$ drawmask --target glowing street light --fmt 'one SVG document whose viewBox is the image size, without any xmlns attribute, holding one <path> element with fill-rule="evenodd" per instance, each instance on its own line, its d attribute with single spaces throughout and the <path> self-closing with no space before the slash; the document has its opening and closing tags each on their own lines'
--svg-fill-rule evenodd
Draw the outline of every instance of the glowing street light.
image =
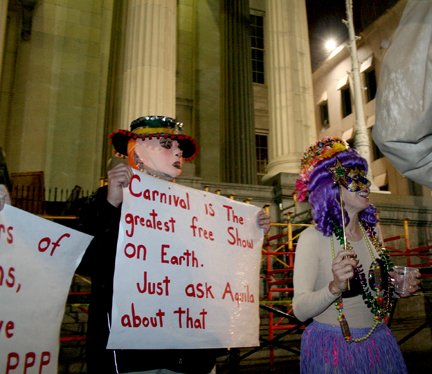
<svg viewBox="0 0 432 374">
<path fill-rule="evenodd" d="M 330 52 L 334 50 L 336 47 L 336 42 L 333 40 L 328 40 L 325 45 L 326 49 Z"/>
</svg>

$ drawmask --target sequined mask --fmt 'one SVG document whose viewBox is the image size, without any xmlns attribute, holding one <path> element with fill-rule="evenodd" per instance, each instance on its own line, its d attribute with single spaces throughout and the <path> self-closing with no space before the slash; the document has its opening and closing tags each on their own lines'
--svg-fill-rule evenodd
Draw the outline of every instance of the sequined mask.
<svg viewBox="0 0 432 374">
<path fill-rule="evenodd" d="M 336 161 L 336 165 L 332 167 L 328 166 L 328 170 L 332 173 L 333 181 L 334 184 L 340 183 L 343 186 L 350 192 L 356 192 L 364 190 L 369 188 L 371 184 L 366 175 L 365 170 L 357 167 L 353 168 L 344 167 L 340 162 L 338 158 Z"/>
<path fill-rule="evenodd" d="M 367 179 L 365 171 L 356 167 L 356 168 L 352 169 L 348 169 L 348 172 L 345 178 L 345 180 L 341 180 L 342 185 L 347 188 L 350 192 L 356 192 L 364 190 L 369 188 L 371 184 L 369 180 Z"/>
</svg>

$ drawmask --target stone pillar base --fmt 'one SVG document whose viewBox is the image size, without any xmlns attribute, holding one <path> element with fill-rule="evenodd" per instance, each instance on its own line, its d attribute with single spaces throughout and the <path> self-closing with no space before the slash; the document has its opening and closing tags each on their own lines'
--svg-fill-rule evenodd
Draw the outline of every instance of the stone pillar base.
<svg viewBox="0 0 432 374">
<path fill-rule="evenodd" d="M 300 170 L 300 163 L 301 155 L 295 155 L 297 156 L 289 155 L 282 155 L 270 161 L 267 167 L 267 174 L 263 176 L 262 181 L 263 184 L 267 184 L 267 181 L 273 177 L 281 173 L 295 174 L 298 177 Z"/>
<path fill-rule="evenodd" d="M 286 218 L 285 214 L 289 211 L 295 211 L 295 207 L 292 207 L 294 203 L 293 198 L 293 194 L 295 190 L 295 182 L 298 178 L 298 173 L 286 173 L 282 172 L 267 178 L 263 183 L 264 185 L 273 186 L 274 190 L 274 202 L 278 205 L 279 209 L 280 216 L 277 218 L 279 222 L 286 222 Z M 293 209 L 289 209 L 290 206 Z"/>
</svg>

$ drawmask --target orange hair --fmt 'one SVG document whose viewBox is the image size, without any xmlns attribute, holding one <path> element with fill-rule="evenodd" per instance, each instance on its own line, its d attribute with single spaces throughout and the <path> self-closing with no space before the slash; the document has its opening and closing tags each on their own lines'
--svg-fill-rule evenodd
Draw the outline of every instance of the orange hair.
<svg viewBox="0 0 432 374">
<path fill-rule="evenodd" d="M 133 158 L 134 154 L 133 149 L 137 144 L 135 139 L 130 139 L 128 142 L 127 146 L 128 164 L 137 170 L 140 170 Z"/>
</svg>

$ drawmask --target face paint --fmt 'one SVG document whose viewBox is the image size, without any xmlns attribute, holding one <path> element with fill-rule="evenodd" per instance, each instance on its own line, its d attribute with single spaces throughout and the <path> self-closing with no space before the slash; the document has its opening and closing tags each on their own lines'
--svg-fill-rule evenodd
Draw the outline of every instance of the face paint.
<svg viewBox="0 0 432 374">
<path fill-rule="evenodd" d="M 144 141 L 138 138 L 136 141 L 138 146 L 134 148 L 134 151 L 142 168 L 152 175 L 160 177 L 164 179 L 170 179 L 180 176 L 183 162 L 182 151 L 179 147 L 177 140 L 167 139 L 162 138 L 158 140 L 156 137 L 152 139 L 147 139 Z"/>
</svg>

